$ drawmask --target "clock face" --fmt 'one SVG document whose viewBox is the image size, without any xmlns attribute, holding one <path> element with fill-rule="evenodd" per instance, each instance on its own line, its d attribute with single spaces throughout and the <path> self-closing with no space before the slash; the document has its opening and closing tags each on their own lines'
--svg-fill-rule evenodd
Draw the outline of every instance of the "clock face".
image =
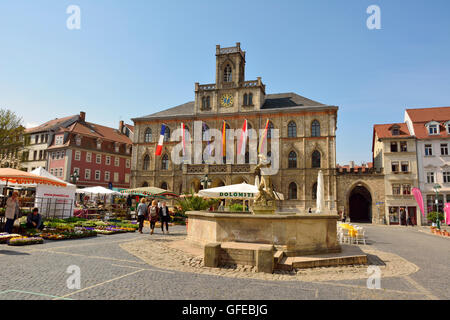
<svg viewBox="0 0 450 320">
<path fill-rule="evenodd" d="M 233 99 L 232 94 L 223 94 L 220 100 L 222 106 L 225 107 L 229 107 L 233 105 Z"/>
</svg>

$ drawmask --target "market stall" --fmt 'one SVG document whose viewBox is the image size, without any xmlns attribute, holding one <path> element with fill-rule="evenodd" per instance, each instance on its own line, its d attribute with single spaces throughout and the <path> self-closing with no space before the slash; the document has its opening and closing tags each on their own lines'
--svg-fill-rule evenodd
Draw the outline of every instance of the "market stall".
<svg viewBox="0 0 450 320">
<path fill-rule="evenodd" d="M 73 213 L 76 186 L 59 179 L 51 174 L 43 168 L 40 167 L 30 172 L 41 177 L 45 177 L 57 181 L 64 183 L 66 183 L 66 187 L 62 187 L 53 185 L 36 185 L 36 190 L 34 206 L 38 208 L 41 213 L 48 217 L 57 217 L 62 218 L 71 217 Z"/>
</svg>

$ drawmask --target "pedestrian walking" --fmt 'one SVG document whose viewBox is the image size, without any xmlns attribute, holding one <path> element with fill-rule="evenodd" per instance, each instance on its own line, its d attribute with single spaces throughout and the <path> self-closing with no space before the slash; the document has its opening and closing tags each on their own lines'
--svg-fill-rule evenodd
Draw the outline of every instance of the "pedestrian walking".
<svg viewBox="0 0 450 320">
<path fill-rule="evenodd" d="M 163 204 L 159 210 L 159 213 L 161 225 L 161 229 L 164 235 L 164 224 L 166 227 L 166 233 L 169 234 L 168 226 L 170 219 L 169 209 L 168 208 L 165 201 L 161 203 Z"/>
<path fill-rule="evenodd" d="M 142 233 L 145 218 L 147 213 L 147 208 L 146 199 L 144 198 L 142 198 L 137 208 L 137 214 L 138 214 L 137 218 L 139 223 L 139 228 L 138 230 L 142 235 L 143 231 Z"/>
<path fill-rule="evenodd" d="M 158 220 L 159 214 L 159 209 L 156 200 L 153 200 L 152 204 L 148 209 L 148 213 L 151 231 L 150 230 L 150 234 L 153 234 L 155 225 Z"/>
<path fill-rule="evenodd" d="M 7 199 L 5 215 L 6 219 L 5 230 L 6 233 L 12 233 L 13 228 L 15 219 L 17 219 L 19 215 L 19 209 L 18 192 L 13 192 L 12 196 Z"/>
</svg>

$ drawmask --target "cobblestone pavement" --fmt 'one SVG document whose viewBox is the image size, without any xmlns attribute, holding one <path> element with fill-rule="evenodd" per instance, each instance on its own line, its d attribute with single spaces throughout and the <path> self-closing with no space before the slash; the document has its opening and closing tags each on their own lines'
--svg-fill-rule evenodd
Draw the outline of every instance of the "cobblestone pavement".
<svg viewBox="0 0 450 320">
<path fill-rule="evenodd" d="M 327 278 L 291 281 L 280 273 L 278 280 L 237 276 L 235 270 L 223 270 L 223 275 L 181 271 L 170 268 L 157 268 L 158 261 L 145 261 L 127 251 L 142 240 L 149 240 L 149 244 L 157 251 L 173 240 L 182 238 L 185 234 L 185 227 L 179 226 L 173 227 L 170 235 L 157 234 L 150 236 L 147 229 L 145 234 L 131 233 L 76 240 L 58 241 L 48 241 L 44 244 L 22 247 L 13 247 L 0 244 L 0 267 L 4 275 L 0 279 L 0 299 L 233 299 L 280 299 L 284 300 L 307 299 L 449 299 L 448 285 L 450 284 L 449 265 L 450 256 L 448 239 L 436 237 L 419 231 L 410 227 L 406 229 L 367 225 L 367 234 L 371 240 L 366 249 L 401 258 L 419 268 L 409 272 L 381 280 L 381 290 L 369 290 L 366 286 L 366 279 L 362 277 L 350 279 L 334 280 Z M 71 275 L 65 271 L 72 265 L 79 266 L 81 273 L 81 289 L 68 289 L 67 280 Z"/>
</svg>

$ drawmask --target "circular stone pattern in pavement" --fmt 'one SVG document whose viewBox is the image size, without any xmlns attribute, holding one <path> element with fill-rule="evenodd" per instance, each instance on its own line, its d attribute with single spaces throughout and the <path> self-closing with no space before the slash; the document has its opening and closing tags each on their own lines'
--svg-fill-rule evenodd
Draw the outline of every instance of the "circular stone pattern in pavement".
<svg viewBox="0 0 450 320">
<path fill-rule="evenodd" d="M 193 254 L 193 251 L 188 251 L 173 247 L 185 239 L 185 236 L 175 236 L 177 235 L 164 236 L 155 234 L 144 239 L 125 243 L 120 245 L 120 247 L 149 264 L 158 268 L 186 272 L 237 278 L 250 278 L 263 280 L 294 281 L 337 281 L 342 280 L 365 279 L 369 276 L 367 272 L 367 265 L 356 265 L 333 267 L 325 267 L 305 269 L 295 269 L 292 271 L 287 271 L 275 270 L 273 274 L 257 273 L 255 267 L 239 265 L 233 265 L 216 268 L 204 267 L 202 254 Z M 382 278 L 403 276 L 411 274 L 420 270 L 416 265 L 394 254 L 371 249 L 367 246 L 359 247 L 368 255 L 369 265 L 376 265 L 380 267 Z"/>
</svg>

